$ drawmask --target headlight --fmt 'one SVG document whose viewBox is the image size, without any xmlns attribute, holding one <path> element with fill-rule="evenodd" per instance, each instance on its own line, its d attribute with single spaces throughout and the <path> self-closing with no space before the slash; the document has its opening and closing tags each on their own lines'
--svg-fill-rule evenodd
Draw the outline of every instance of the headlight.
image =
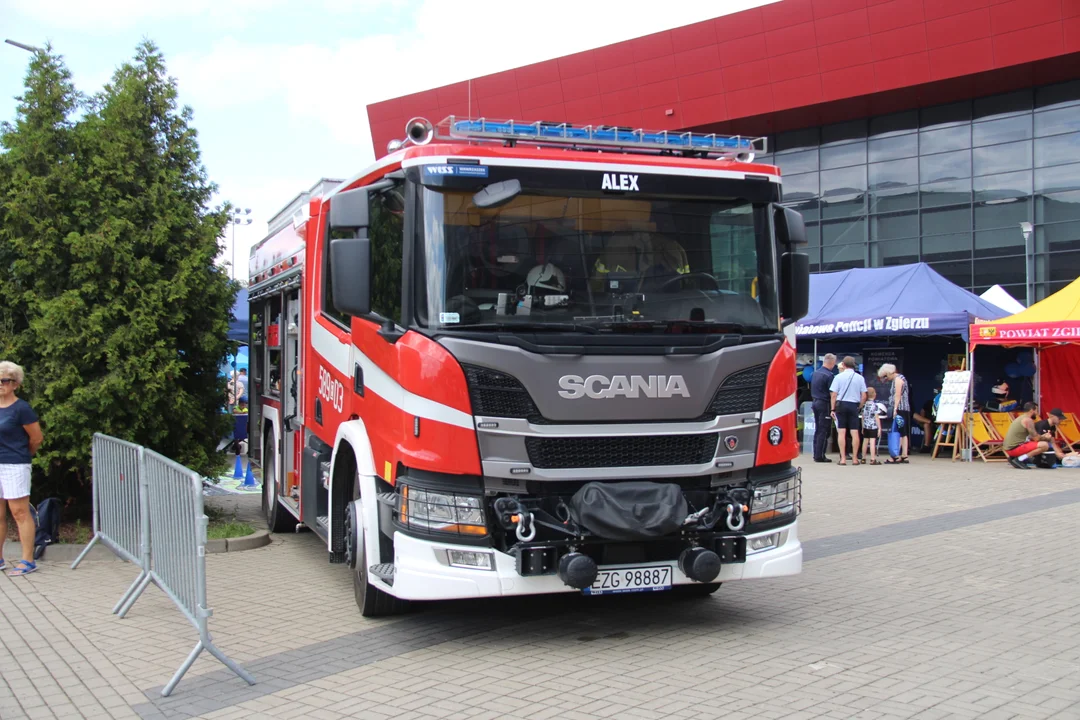
<svg viewBox="0 0 1080 720">
<path fill-rule="evenodd" d="M 481 497 L 462 495 L 448 492 L 425 490 L 401 485 L 401 505 L 399 513 L 400 522 L 407 526 L 432 531 L 480 536 L 486 535 L 487 531 Z"/>
<path fill-rule="evenodd" d="M 795 477 L 781 482 L 755 486 L 751 509 L 750 523 L 759 522 L 780 518 L 796 513 L 798 501 L 798 481 Z"/>
</svg>

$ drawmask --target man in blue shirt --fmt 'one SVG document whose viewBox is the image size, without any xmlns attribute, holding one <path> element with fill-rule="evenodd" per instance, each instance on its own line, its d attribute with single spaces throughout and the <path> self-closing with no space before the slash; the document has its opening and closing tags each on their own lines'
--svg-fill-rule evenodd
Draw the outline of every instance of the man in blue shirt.
<svg viewBox="0 0 1080 720">
<path fill-rule="evenodd" d="M 813 373 L 811 380 L 811 389 L 812 407 L 815 417 L 814 462 L 832 462 L 825 455 L 826 448 L 832 430 L 831 411 L 831 399 L 830 388 L 834 378 L 833 370 L 836 365 L 836 355 L 829 353 L 824 356 L 822 366 Z"/>
</svg>

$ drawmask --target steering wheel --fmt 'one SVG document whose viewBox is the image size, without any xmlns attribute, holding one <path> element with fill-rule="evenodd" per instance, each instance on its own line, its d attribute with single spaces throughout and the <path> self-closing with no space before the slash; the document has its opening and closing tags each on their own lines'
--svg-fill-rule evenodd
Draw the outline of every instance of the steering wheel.
<svg viewBox="0 0 1080 720">
<path fill-rule="evenodd" d="M 716 277 L 709 273 L 705 272 L 690 272 L 692 273 L 681 274 L 662 283 L 657 292 L 662 292 L 667 291 L 668 287 L 677 283 L 681 283 L 689 278 L 703 278 L 709 280 L 713 286 L 712 289 L 717 291 L 721 290 L 720 282 Z"/>
</svg>

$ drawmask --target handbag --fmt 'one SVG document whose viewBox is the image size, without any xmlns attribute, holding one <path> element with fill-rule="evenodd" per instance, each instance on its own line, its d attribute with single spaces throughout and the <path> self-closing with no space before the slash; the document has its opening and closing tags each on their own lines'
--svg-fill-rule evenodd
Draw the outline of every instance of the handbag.
<svg viewBox="0 0 1080 720">
<path fill-rule="evenodd" d="M 903 425 L 903 417 L 897 413 L 894 417 L 892 426 L 888 435 L 888 448 L 890 456 L 894 458 L 899 457 L 901 453 L 901 436 L 900 429 Z"/>
</svg>

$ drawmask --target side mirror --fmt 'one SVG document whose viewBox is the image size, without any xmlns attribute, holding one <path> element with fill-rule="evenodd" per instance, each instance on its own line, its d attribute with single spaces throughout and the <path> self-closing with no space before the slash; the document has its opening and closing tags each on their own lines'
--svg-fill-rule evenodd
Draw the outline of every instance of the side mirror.
<svg viewBox="0 0 1080 720">
<path fill-rule="evenodd" d="M 781 279 L 781 294 L 780 313 L 785 322 L 793 322 L 805 317 L 809 309 L 809 256 L 804 253 L 787 252 L 782 254 L 780 271 Z"/>
<path fill-rule="evenodd" d="M 369 208 L 368 191 L 366 187 L 337 194 L 330 199 L 329 226 L 331 231 L 355 231 L 369 226 Z"/>
<path fill-rule="evenodd" d="M 777 240 L 788 246 L 803 244 L 807 243 L 806 229 L 802 215 L 791 208 L 776 207 L 774 218 Z"/>
<path fill-rule="evenodd" d="M 348 315 L 361 316 L 369 314 L 371 310 L 371 244 L 364 228 L 357 237 L 331 239 L 330 244 L 330 265 L 333 301 L 337 310 Z"/>
</svg>

